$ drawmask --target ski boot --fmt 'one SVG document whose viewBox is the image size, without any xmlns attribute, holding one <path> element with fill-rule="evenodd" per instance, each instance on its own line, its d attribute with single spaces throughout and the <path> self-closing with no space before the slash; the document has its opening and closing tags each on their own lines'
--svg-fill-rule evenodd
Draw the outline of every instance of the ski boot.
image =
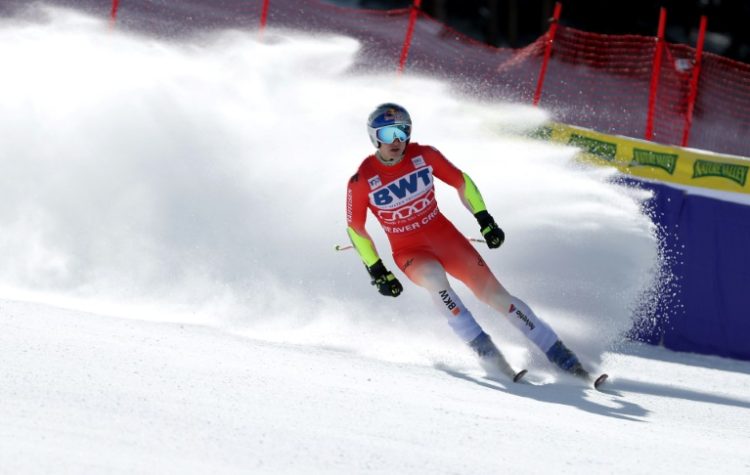
<svg viewBox="0 0 750 475">
<path fill-rule="evenodd" d="M 608 374 L 603 374 L 594 379 L 589 372 L 585 370 L 575 354 L 568 348 L 564 344 L 561 340 L 557 340 L 553 346 L 547 351 L 546 355 L 549 360 L 562 370 L 593 384 L 596 389 L 608 378 Z"/>
<path fill-rule="evenodd" d="M 513 380 L 513 382 L 517 382 L 521 380 L 527 372 L 525 369 L 517 372 L 511 367 L 500 351 L 496 346 L 487 333 L 483 332 L 468 344 L 475 352 L 479 356 L 480 364 L 487 373 L 491 375 L 499 370 L 505 375 Z"/>
</svg>

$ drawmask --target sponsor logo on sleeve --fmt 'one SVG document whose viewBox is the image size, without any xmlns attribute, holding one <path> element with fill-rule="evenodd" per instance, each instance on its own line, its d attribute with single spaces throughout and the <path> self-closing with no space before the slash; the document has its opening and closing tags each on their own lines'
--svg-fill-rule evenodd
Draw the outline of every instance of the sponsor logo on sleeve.
<svg viewBox="0 0 750 475">
<path fill-rule="evenodd" d="M 348 188 L 347 195 L 347 202 L 346 209 L 347 223 L 351 225 L 353 213 L 352 207 L 353 209 L 353 197 L 352 190 Z"/>
</svg>

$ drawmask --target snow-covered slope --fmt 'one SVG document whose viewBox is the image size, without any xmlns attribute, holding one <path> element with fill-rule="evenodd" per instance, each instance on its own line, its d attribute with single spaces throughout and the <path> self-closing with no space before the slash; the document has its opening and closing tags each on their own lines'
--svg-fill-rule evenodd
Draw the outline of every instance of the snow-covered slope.
<svg viewBox="0 0 750 475">
<path fill-rule="evenodd" d="M 567 380 L 526 385 L 485 380 L 472 365 L 440 366 L 389 362 L 331 348 L 263 342 L 210 327 L 117 318 L 62 310 L 37 304 L 0 302 L 0 420 L 0 472 L 5 473 L 490 473 L 592 472 L 597 473 L 749 473 L 750 463 L 748 444 L 750 421 L 750 364 L 702 356 L 678 355 L 653 347 L 625 346 L 620 354 L 606 354 L 606 367 L 615 377 L 603 393 Z"/>
</svg>

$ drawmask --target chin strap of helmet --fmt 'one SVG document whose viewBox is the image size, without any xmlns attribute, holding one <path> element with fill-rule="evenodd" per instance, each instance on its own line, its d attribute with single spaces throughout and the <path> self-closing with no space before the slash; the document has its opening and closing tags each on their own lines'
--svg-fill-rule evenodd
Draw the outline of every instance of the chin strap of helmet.
<svg viewBox="0 0 750 475">
<path fill-rule="evenodd" d="M 405 154 L 405 150 L 401 155 L 400 157 L 390 160 L 386 160 L 382 155 L 378 149 L 375 154 L 376 158 L 382 163 L 385 165 L 390 166 L 395 165 L 401 162 Z"/>
</svg>

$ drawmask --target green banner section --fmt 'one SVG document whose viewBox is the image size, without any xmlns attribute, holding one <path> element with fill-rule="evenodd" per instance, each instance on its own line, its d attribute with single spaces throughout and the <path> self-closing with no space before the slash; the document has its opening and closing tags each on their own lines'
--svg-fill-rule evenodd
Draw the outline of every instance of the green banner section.
<svg viewBox="0 0 750 475">
<path fill-rule="evenodd" d="M 626 137 L 608 135 L 583 128 L 554 123 L 538 130 L 533 136 L 567 144 L 581 149 L 581 158 L 594 163 L 614 166 L 624 173 L 644 178 L 724 191 L 750 193 L 750 184 L 747 180 L 750 159 L 664 145 Z"/>
</svg>

